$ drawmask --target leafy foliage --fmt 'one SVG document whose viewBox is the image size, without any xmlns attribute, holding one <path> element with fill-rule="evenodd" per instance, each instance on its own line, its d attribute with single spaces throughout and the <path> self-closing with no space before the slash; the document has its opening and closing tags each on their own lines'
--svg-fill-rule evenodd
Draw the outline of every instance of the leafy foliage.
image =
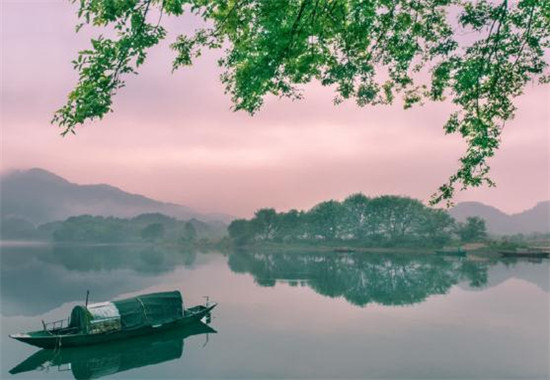
<svg viewBox="0 0 550 380">
<path fill-rule="evenodd" d="M 88 215 L 71 217 L 62 223 L 53 233 L 53 237 L 54 241 L 87 242 L 92 242 L 99 241 L 107 243 L 113 243 L 123 241 L 126 234 L 124 220 L 119 218 L 109 217 L 106 218 Z"/>
<path fill-rule="evenodd" d="M 315 239 L 319 238 L 319 239 L 331 241 L 341 234 L 341 230 L 343 227 L 341 223 L 343 214 L 342 212 L 342 208 L 339 202 L 332 200 L 320 203 L 313 207 L 307 214 L 307 221 L 309 228 L 309 235 Z"/>
<path fill-rule="evenodd" d="M 140 234 L 143 239 L 152 242 L 159 239 L 163 237 L 165 232 L 164 227 L 164 225 L 160 223 L 152 223 L 142 229 L 141 234 Z"/>
<path fill-rule="evenodd" d="M 58 242 L 91 242 L 95 243 L 136 242 L 148 241 L 152 242 L 161 240 L 165 242 L 178 243 L 184 242 L 191 243 L 202 240 L 218 240 L 226 236 L 225 227 L 206 223 L 193 219 L 186 221 L 181 221 L 159 213 L 142 214 L 130 219 L 85 215 L 71 217 L 62 222 L 49 223 L 51 227 L 43 231 L 44 238 L 51 238 Z M 47 227 L 47 225 L 38 228 Z"/>
<path fill-rule="evenodd" d="M 184 226 L 183 235 L 182 237 L 183 241 L 190 242 L 190 243 L 194 242 L 197 238 L 197 232 L 195 226 L 190 222 L 186 222 Z"/>
<path fill-rule="evenodd" d="M 253 235 L 251 224 L 247 220 L 241 219 L 237 219 L 232 221 L 228 228 L 228 232 L 232 239 L 238 244 L 246 244 Z"/>
<path fill-rule="evenodd" d="M 446 211 L 427 207 L 417 200 L 405 197 L 393 196 L 384 196 L 369 198 L 362 194 L 353 194 L 341 202 L 333 200 L 319 203 L 307 211 L 291 210 L 285 213 L 278 213 L 273 209 L 260 209 L 251 220 L 238 219 L 232 222 L 227 231 L 236 244 L 240 245 L 258 241 L 291 242 L 295 241 L 314 242 L 359 242 L 364 245 L 385 245 L 389 246 L 406 244 L 442 246 L 453 238 L 455 231 L 455 221 Z"/>
<path fill-rule="evenodd" d="M 468 217 L 465 223 L 460 223 L 458 226 L 458 233 L 462 241 L 467 242 L 475 242 L 484 240 L 487 236 L 487 233 L 485 220 L 479 217 Z"/>
<path fill-rule="evenodd" d="M 145 60 L 147 53 L 147 49 L 155 45 L 165 37 L 165 31 L 160 25 L 154 26 L 147 22 L 147 16 L 153 1 L 121 0 L 88 0 L 80 2 L 79 16 L 85 21 L 77 26 L 77 30 L 85 23 L 90 23 L 96 26 L 102 26 L 113 25 L 117 35 L 116 39 L 107 38 L 102 36 L 91 40 L 92 48 L 79 52 L 77 59 L 73 63 L 74 67 L 79 73 L 79 80 L 73 91 L 69 94 L 67 104 L 57 111 L 53 118 L 53 122 L 64 128 L 62 134 L 73 133 L 76 125 L 97 118 L 101 118 L 108 112 L 112 110 L 112 96 L 125 85 L 121 75 L 128 74 L 136 74 L 136 70 Z"/>
<path fill-rule="evenodd" d="M 80 0 L 79 15 L 83 24 L 114 28 L 118 38 L 111 39 L 102 37 L 92 40 L 92 49 L 81 52 L 74 64 L 80 75 L 79 83 L 69 95 L 68 103 L 56 113 L 53 121 L 63 128 L 63 134 L 74 132 L 76 126 L 88 120 L 102 117 L 112 109 L 112 97 L 124 84 L 123 75 L 135 72 L 145 59 L 147 50 L 166 36 L 163 28 L 148 21 L 149 11 L 154 8 L 157 13 L 181 16 L 185 11 L 203 18 L 204 26 L 191 35 L 179 35 L 171 45 L 176 53 L 172 69 L 192 64 L 203 48 L 224 49 L 225 53 L 218 63 L 224 70 L 221 79 L 232 98 L 235 110 L 244 110 L 252 114 L 259 110 L 267 94 L 296 99 L 303 97 L 300 86 L 315 80 L 336 90 L 335 104 L 351 98 L 360 106 L 393 103 L 399 95 L 405 108 L 428 101 L 442 101 L 449 97 L 456 107 L 444 127 L 445 133 L 461 135 L 468 146 L 458 169 L 432 198 L 433 204 L 452 199 L 457 185 L 463 188 L 494 184 L 488 175 L 490 169 L 487 161 L 499 147 L 502 128 L 515 114 L 514 98 L 521 94 L 529 81 L 549 82 L 550 77 L 546 60 L 550 44 L 550 2 L 543 0 L 492 1 L 488 0 L 395 0 Z M 430 74 L 429 83 L 424 83 L 425 74 Z"/>
<path fill-rule="evenodd" d="M 254 226 L 255 231 L 259 232 L 259 238 L 265 240 L 272 239 L 276 231 L 277 227 L 277 212 L 273 209 L 261 209 L 256 212 L 253 220 Z"/>
</svg>

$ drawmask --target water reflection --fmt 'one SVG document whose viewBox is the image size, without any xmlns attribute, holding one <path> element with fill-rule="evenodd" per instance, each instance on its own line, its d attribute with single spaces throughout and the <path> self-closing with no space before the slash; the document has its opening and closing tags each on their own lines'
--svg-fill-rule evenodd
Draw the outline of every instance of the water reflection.
<svg viewBox="0 0 550 380">
<path fill-rule="evenodd" d="M 453 285 L 475 289 L 493 286 L 495 281 L 501 282 L 511 276 L 522 276 L 522 270 L 506 271 L 500 274 L 498 269 L 488 278 L 488 269 L 502 263 L 509 267 L 527 264 L 524 260 L 513 258 L 446 257 L 434 255 L 345 253 L 270 253 L 240 251 L 229 254 L 228 264 L 233 273 L 251 273 L 259 286 L 273 286 L 278 282 L 286 282 L 294 286 L 308 286 L 320 294 L 329 297 L 343 297 L 352 304 L 362 306 L 372 303 L 387 305 L 407 305 L 421 302 L 431 295 L 446 294 Z M 87 289 L 91 289 L 93 299 L 99 301 L 113 298 L 122 293 L 134 292 L 157 283 L 158 278 L 183 266 L 189 268 L 195 266 L 198 258 L 205 264 L 207 255 L 198 255 L 196 251 L 185 251 L 171 248 L 136 245 L 104 246 L 28 246 L 3 248 L 0 256 L 1 307 L 3 316 L 25 315 L 38 316 L 68 302 L 82 302 Z M 547 271 L 539 275 L 530 272 L 523 274 L 525 279 L 548 291 Z M 549 260 L 531 259 L 528 264 L 545 266 Z M 50 289 L 47 297 L 36 289 Z"/>
<path fill-rule="evenodd" d="M 95 377 L 134 368 L 113 377 L 154 378 L 490 378 L 548 378 L 548 324 L 549 260 L 535 261 L 474 255 L 463 258 L 430 255 L 240 252 L 221 254 L 203 254 L 150 246 L 38 247 L 2 248 L 0 258 L 2 350 L 0 378 L 10 378 L 9 369 L 15 372 L 43 368 L 50 361 L 55 367 L 48 371 L 22 373 L 12 378 Z M 135 293 L 181 289 L 189 306 L 202 302 L 202 295 L 211 295 L 220 305 L 214 325 L 223 332 L 210 341 L 206 350 L 198 350 L 206 337 L 202 335 L 185 341 L 186 356 L 179 360 L 184 342 L 167 339 L 134 345 L 128 344 L 105 353 L 104 347 L 91 350 L 84 355 L 69 357 L 71 350 L 64 350 L 56 356 L 41 351 L 20 365 L 15 366 L 36 349 L 9 339 L 6 334 L 32 330 L 41 319 L 55 320 L 66 316 L 74 302 L 84 302 L 86 289 L 91 289 L 91 302 L 120 298 Z M 71 364 L 69 372 L 57 372 L 57 364 L 66 369 Z M 374 304 L 390 305 L 382 307 L 361 307 Z M 429 297 L 445 293 L 444 297 Z"/>
<path fill-rule="evenodd" d="M 9 371 L 11 375 L 37 370 L 48 370 L 55 367 L 59 371 L 71 371 L 75 379 L 94 379 L 133 369 L 157 364 L 181 358 L 183 354 L 184 340 L 190 336 L 204 334 L 207 340 L 210 333 L 216 333 L 216 331 L 207 325 L 199 322 L 193 325 L 148 336 L 117 342 L 89 347 L 73 348 L 68 348 L 57 350 L 43 349 L 32 355 Z"/>
<path fill-rule="evenodd" d="M 41 245 L 35 246 L 2 247 L 0 266 L 1 274 L 0 278 L 2 295 L 1 300 L 2 315 L 16 315 L 37 316 L 68 302 L 82 301 L 87 289 L 91 289 L 93 299 L 98 300 L 111 299 L 121 293 L 133 292 L 155 283 L 159 275 L 174 271 L 178 266 L 191 267 L 195 262 L 198 252 L 139 245 L 65 246 Z M 36 289 L 48 289 L 47 297 Z"/>
<path fill-rule="evenodd" d="M 163 247 L 151 245 L 88 245 L 78 246 L 52 245 L 47 252 L 42 252 L 38 258 L 41 262 L 62 266 L 71 271 L 85 272 L 96 271 L 109 271 L 127 269 L 144 274 L 159 274 L 171 271 L 177 266 L 189 266 L 193 264 L 197 256 L 197 251 L 172 247 Z"/>
<path fill-rule="evenodd" d="M 489 261 L 475 261 L 467 258 L 441 257 L 433 255 L 389 254 L 366 254 L 362 253 L 338 254 L 311 253 L 307 254 L 283 253 L 262 253 L 242 251 L 229 256 L 229 267 L 236 273 L 251 273 L 259 286 L 273 286 L 278 282 L 287 282 L 291 285 L 309 286 L 319 294 L 330 297 L 343 297 L 352 304 L 362 306 L 372 303 L 387 305 L 407 305 L 421 302 L 431 295 L 447 293 L 452 286 L 465 281 L 470 287 L 479 288 L 487 286 Z"/>
</svg>

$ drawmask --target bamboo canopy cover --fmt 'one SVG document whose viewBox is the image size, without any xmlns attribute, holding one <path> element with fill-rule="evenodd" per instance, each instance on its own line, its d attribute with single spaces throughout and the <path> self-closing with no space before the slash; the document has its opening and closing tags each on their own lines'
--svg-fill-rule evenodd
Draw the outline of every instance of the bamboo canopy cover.
<svg viewBox="0 0 550 380">
<path fill-rule="evenodd" d="M 147 326 L 155 326 L 175 321 L 183 317 L 183 303 L 181 293 L 177 291 L 153 293 L 116 301 L 74 307 L 71 313 L 70 322 L 70 327 L 78 327 L 82 332 L 93 333 L 110 331 L 115 330 L 130 330 Z"/>
</svg>

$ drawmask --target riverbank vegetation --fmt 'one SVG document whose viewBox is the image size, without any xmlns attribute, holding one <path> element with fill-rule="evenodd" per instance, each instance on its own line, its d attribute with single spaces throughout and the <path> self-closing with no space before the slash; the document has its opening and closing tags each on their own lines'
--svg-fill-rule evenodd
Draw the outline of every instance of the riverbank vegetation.
<svg viewBox="0 0 550 380">
<path fill-rule="evenodd" d="M 183 221 L 158 213 L 140 214 L 133 218 L 122 218 L 84 215 L 71 217 L 63 221 L 47 223 L 36 227 L 31 223 L 20 220 L 4 220 L 2 224 L 2 239 L 40 240 L 61 243 L 165 243 L 189 245 L 209 243 L 220 240 L 227 235 L 226 224 L 219 222 L 206 223 L 195 219 Z"/>
<path fill-rule="evenodd" d="M 233 221 L 228 228 L 229 236 L 236 245 L 242 245 L 264 243 L 305 243 L 335 245 L 359 245 L 369 247 L 418 246 L 442 246 L 452 243 L 467 243 L 483 241 L 487 236 L 485 221 L 476 217 L 468 218 L 465 223 L 458 223 L 446 210 L 427 207 L 418 200 L 407 197 L 387 195 L 371 198 L 359 193 L 350 196 L 341 202 L 333 200 L 322 202 L 307 211 L 291 210 L 287 212 L 278 212 L 271 208 L 259 209 L 251 220 L 239 219 Z"/>
</svg>

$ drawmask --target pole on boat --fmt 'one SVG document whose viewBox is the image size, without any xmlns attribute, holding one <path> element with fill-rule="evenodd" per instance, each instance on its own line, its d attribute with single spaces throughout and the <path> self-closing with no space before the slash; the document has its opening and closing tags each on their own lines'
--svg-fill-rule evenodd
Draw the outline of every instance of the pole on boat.
<svg viewBox="0 0 550 380">
<path fill-rule="evenodd" d="M 89 297 L 89 290 L 87 290 L 86 297 L 85 305 L 87 308 Z"/>
</svg>

